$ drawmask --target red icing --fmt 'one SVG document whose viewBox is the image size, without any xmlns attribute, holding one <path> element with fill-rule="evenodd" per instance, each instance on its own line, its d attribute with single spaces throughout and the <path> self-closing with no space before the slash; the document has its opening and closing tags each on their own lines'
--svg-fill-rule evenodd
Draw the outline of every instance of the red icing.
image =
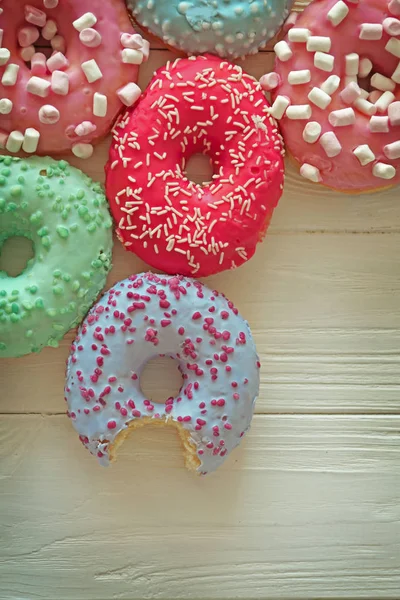
<svg viewBox="0 0 400 600">
<path fill-rule="evenodd" d="M 159 69 L 139 102 L 120 117 L 114 128 L 109 162 L 106 167 L 106 182 L 107 194 L 117 226 L 117 234 L 124 245 L 154 267 L 170 273 L 203 276 L 241 265 L 253 255 L 266 230 L 273 211 L 282 193 L 283 177 L 283 149 L 275 121 L 268 114 L 268 104 L 258 83 L 239 67 L 211 56 L 201 56 L 196 58 L 180 59 Z M 201 186 L 190 181 L 183 174 L 187 161 L 194 153 L 208 153 L 212 159 L 214 174 L 212 183 Z"/>
</svg>

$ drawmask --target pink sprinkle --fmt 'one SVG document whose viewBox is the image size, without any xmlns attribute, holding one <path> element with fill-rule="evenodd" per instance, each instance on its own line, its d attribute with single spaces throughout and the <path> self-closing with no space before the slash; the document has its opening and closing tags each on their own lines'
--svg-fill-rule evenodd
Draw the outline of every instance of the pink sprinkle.
<svg viewBox="0 0 400 600">
<path fill-rule="evenodd" d="M 228 423 L 225 423 L 224 426 L 225 429 L 230 430 L 232 429 L 232 425 Z"/>
<path fill-rule="evenodd" d="M 224 321 L 225 320 L 229 318 L 229 313 L 226 311 L 221 311 L 221 317 Z"/>
<path fill-rule="evenodd" d="M 201 313 L 197 311 L 192 315 L 192 320 L 197 320 L 201 318 Z"/>
<path fill-rule="evenodd" d="M 132 411 L 132 414 L 133 416 L 138 418 L 141 417 L 141 412 L 138 410 L 136 409 Z"/>
<path fill-rule="evenodd" d="M 112 429 L 116 428 L 116 421 L 114 420 L 110 420 L 107 425 L 108 429 Z"/>
</svg>

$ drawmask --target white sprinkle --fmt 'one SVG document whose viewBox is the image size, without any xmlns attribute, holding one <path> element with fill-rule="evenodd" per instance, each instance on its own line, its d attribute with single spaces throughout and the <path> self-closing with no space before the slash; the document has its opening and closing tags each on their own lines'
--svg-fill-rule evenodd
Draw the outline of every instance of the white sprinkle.
<svg viewBox="0 0 400 600">
<path fill-rule="evenodd" d="M 363 144 L 365 145 L 360 145 L 355 148 L 353 152 L 354 154 L 358 159 L 361 165 L 364 166 L 375 160 L 375 155 L 367 144 Z"/>
<path fill-rule="evenodd" d="M 107 104 L 108 106 L 107 96 L 104 95 L 97 92 L 95 92 L 93 98 L 93 112 L 94 116 L 101 117 L 105 117 L 107 113 Z"/>
<path fill-rule="evenodd" d="M 80 32 L 84 29 L 89 28 L 96 24 L 97 23 L 97 19 L 95 15 L 91 12 L 87 12 L 79 18 L 75 20 L 74 20 L 72 24 L 75 29 Z"/>
<path fill-rule="evenodd" d="M 82 70 L 83 70 L 88 82 L 92 83 L 102 78 L 102 73 L 94 58 L 89 60 L 84 62 L 81 65 Z"/>
<path fill-rule="evenodd" d="M 373 64 L 370 59 L 366 58 L 361 58 L 360 62 L 359 63 L 359 69 L 358 73 L 359 77 L 364 78 L 368 76 L 371 71 L 373 67 Z"/>
<path fill-rule="evenodd" d="M 385 179 L 392 179 L 396 174 L 396 169 L 391 165 L 379 162 L 373 166 L 372 173 L 375 177 Z"/>
<path fill-rule="evenodd" d="M 315 121 L 309 121 L 305 126 L 303 132 L 303 139 L 308 143 L 313 144 L 318 140 L 322 130 L 321 124 Z"/>
<path fill-rule="evenodd" d="M 321 89 L 317 87 L 313 87 L 308 95 L 308 99 L 314 104 L 320 108 L 325 109 L 330 103 L 332 99 L 330 96 Z"/>
<path fill-rule="evenodd" d="M 27 128 L 25 131 L 23 144 L 22 145 L 22 150 L 27 153 L 32 153 L 36 152 L 38 145 L 40 137 L 40 132 L 33 128 Z"/>
<path fill-rule="evenodd" d="M 346 17 L 349 12 L 348 6 L 341 0 L 339 0 L 329 11 L 327 15 L 328 20 L 331 22 L 334 27 L 340 24 Z"/>
<path fill-rule="evenodd" d="M 92 145 L 91 144 L 83 143 L 77 143 L 72 146 L 72 151 L 75 156 L 82 159 L 86 159 L 91 157 L 93 153 L 94 149 Z"/>
<path fill-rule="evenodd" d="M 289 41 L 294 42 L 307 42 L 307 41 L 311 34 L 310 30 L 306 28 L 298 28 L 294 27 L 290 29 L 288 33 L 288 37 Z"/>
<path fill-rule="evenodd" d="M 13 107 L 13 102 L 9 99 L 5 98 L 1 98 L 3 99 L 0 99 L 0 114 L 6 115 L 10 113 L 11 112 Z"/>
<path fill-rule="evenodd" d="M 314 56 L 314 63 L 315 67 L 321 70 L 329 72 L 333 71 L 334 65 L 334 56 L 332 55 L 317 51 Z"/>
<path fill-rule="evenodd" d="M 314 52 L 318 51 L 323 52 L 329 52 L 331 48 L 331 38 L 323 36 L 310 36 L 307 41 L 306 47 L 307 51 Z"/>
<path fill-rule="evenodd" d="M 322 90 L 323 91 L 328 94 L 331 95 L 337 90 L 340 84 L 340 77 L 336 75 L 330 75 L 320 86 Z"/>
<path fill-rule="evenodd" d="M 20 131 L 14 130 L 9 134 L 6 145 L 6 149 L 10 152 L 14 153 L 18 152 L 21 148 L 24 140 L 24 136 Z"/>
<path fill-rule="evenodd" d="M 283 40 L 275 44 L 274 49 L 275 53 L 279 60 L 283 62 L 285 62 L 290 59 L 293 55 L 293 54 L 289 46 L 286 41 Z"/>
<path fill-rule="evenodd" d="M 295 120 L 307 120 L 311 117 L 312 113 L 312 109 L 310 105 L 307 104 L 303 105 L 291 105 L 287 108 L 286 112 L 286 116 L 290 119 Z"/>
<path fill-rule="evenodd" d="M 322 180 L 319 169 L 307 163 L 303 163 L 300 168 L 300 175 L 304 178 L 316 183 L 321 181 Z"/>
<path fill-rule="evenodd" d="M 11 63 L 6 66 L 6 67 L 2 77 L 1 82 L 4 86 L 14 86 L 17 80 L 19 69 L 19 65 L 18 65 Z"/>
<path fill-rule="evenodd" d="M 310 82 L 311 78 L 311 74 L 310 70 L 307 69 L 303 70 L 290 71 L 288 75 L 288 83 L 292 85 L 298 85 Z"/>
<path fill-rule="evenodd" d="M 330 123 L 333 127 L 338 127 L 351 125 L 355 123 L 355 114 L 353 108 L 345 108 L 343 109 L 335 110 L 330 113 L 328 119 Z"/>
</svg>

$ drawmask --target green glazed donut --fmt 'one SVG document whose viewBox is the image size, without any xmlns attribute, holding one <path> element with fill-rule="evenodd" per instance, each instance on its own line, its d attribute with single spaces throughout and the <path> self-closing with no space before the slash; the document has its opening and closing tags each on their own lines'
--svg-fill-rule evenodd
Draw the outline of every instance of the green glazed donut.
<svg viewBox="0 0 400 600">
<path fill-rule="evenodd" d="M 0 357 L 14 357 L 39 351 L 45 346 L 55 347 L 66 332 L 81 321 L 105 284 L 107 274 L 111 267 L 112 237 L 112 223 L 102 186 L 66 162 L 36 156 L 26 159 L 4 156 L 0 156 L 0 253 L 6 239 L 16 236 L 24 236 L 32 240 L 34 255 L 22 273 L 14 278 L 0 270 Z"/>
</svg>

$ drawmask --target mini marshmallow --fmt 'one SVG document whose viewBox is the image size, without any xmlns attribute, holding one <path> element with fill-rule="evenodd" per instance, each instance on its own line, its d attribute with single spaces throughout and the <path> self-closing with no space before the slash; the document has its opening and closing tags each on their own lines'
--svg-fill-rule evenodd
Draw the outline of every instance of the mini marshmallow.
<svg viewBox="0 0 400 600">
<path fill-rule="evenodd" d="M 358 83 L 358 79 L 357 76 L 353 75 L 346 75 L 344 79 L 345 86 L 349 85 L 351 83 Z"/>
<path fill-rule="evenodd" d="M 365 99 L 369 99 L 369 95 L 368 91 L 362 88 L 360 88 L 360 98 Z"/>
<path fill-rule="evenodd" d="M 386 50 L 393 55 L 398 58 L 400 58 L 400 40 L 393 37 L 391 37 L 388 41 L 385 47 L 385 51 Z"/>
<path fill-rule="evenodd" d="M 327 12 L 327 17 L 334 27 L 338 26 L 346 17 L 349 11 L 348 6 L 341 0 L 340 0 Z"/>
<path fill-rule="evenodd" d="M 331 38 L 322 36 L 310 36 L 307 40 L 306 47 L 307 51 L 314 52 L 318 51 L 323 52 L 329 52 L 331 48 Z"/>
<path fill-rule="evenodd" d="M 337 137 L 333 132 L 326 132 L 320 137 L 319 141 L 327 156 L 331 158 L 337 156 L 342 151 L 342 147 Z"/>
<path fill-rule="evenodd" d="M 389 91 L 385 91 L 376 102 L 375 104 L 377 111 L 378 112 L 382 113 L 386 112 L 389 106 L 395 99 L 395 97 L 393 93 Z"/>
<path fill-rule="evenodd" d="M 138 99 L 142 93 L 141 88 L 134 83 L 132 81 L 117 91 L 117 94 L 122 103 L 127 106 L 132 106 Z"/>
<path fill-rule="evenodd" d="M 339 127 L 351 125 L 355 123 L 355 114 L 353 108 L 345 108 L 333 111 L 329 115 L 328 119 L 330 123 L 333 127 Z"/>
<path fill-rule="evenodd" d="M 289 46 L 286 41 L 282 40 L 275 44 L 274 49 L 277 58 L 283 62 L 285 62 L 290 59 L 293 55 L 293 54 Z"/>
<path fill-rule="evenodd" d="M 26 4 L 24 8 L 25 20 L 30 23 L 39 27 L 44 27 L 46 23 L 46 14 L 42 11 L 28 4 Z"/>
<path fill-rule="evenodd" d="M 6 66 L 6 67 L 2 77 L 1 82 L 4 86 L 14 86 L 17 80 L 18 76 L 19 69 L 19 65 L 13 64 L 15 63 L 11 63 Z"/>
<path fill-rule="evenodd" d="M 277 72 L 272 72 L 266 74 L 261 77 L 259 81 L 261 86 L 263 90 L 268 91 L 274 89 L 280 85 L 281 81 L 281 79 Z"/>
<path fill-rule="evenodd" d="M 346 104 L 352 104 L 361 96 L 361 92 L 360 88 L 357 83 L 351 82 L 341 91 L 340 96 L 342 100 Z"/>
<path fill-rule="evenodd" d="M 316 183 L 320 182 L 322 179 L 319 169 L 307 163 L 303 163 L 301 167 L 300 168 L 300 175 L 304 178 Z"/>
<path fill-rule="evenodd" d="M 370 116 L 374 115 L 377 111 L 376 105 L 367 100 L 363 98 L 358 98 L 354 103 L 354 107 L 359 111 L 362 113 Z"/>
<path fill-rule="evenodd" d="M 72 146 L 72 151 L 75 156 L 82 159 L 87 159 L 91 157 L 93 153 L 94 149 L 92 145 L 90 144 L 81 143 L 77 143 Z"/>
<path fill-rule="evenodd" d="M 378 73 L 375 73 L 371 78 L 371 86 L 382 91 L 393 91 L 395 88 L 395 83 L 390 79 L 389 78 Z"/>
<path fill-rule="evenodd" d="M 54 20 L 50 19 L 49 18 L 44 26 L 41 31 L 42 37 L 46 40 L 50 41 L 49 40 L 53 39 L 56 34 L 58 29 L 57 24 Z"/>
<path fill-rule="evenodd" d="M 65 56 L 65 55 L 60 52 L 55 52 L 47 61 L 47 67 L 50 72 L 52 72 L 56 70 L 63 70 L 69 67 L 69 62 Z"/>
<path fill-rule="evenodd" d="M 87 12 L 79 18 L 73 21 L 72 25 L 77 31 L 81 32 L 83 29 L 90 28 L 97 23 L 97 19 L 95 15 L 91 12 Z"/>
<path fill-rule="evenodd" d="M 143 40 L 143 45 L 140 49 L 143 55 L 143 61 L 147 61 L 149 57 L 150 47 L 150 42 L 147 40 Z"/>
<path fill-rule="evenodd" d="M 310 82 L 311 78 L 311 74 L 310 70 L 307 69 L 303 70 L 290 71 L 288 75 L 288 83 L 292 85 L 298 85 Z"/>
<path fill-rule="evenodd" d="M 58 122 L 60 118 L 60 113 L 57 108 L 51 105 L 43 105 L 39 110 L 39 114 L 38 112 L 40 122 L 44 124 L 50 125 L 54 124 Z"/>
<path fill-rule="evenodd" d="M 51 83 L 51 88 L 54 93 L 60 95 L 67 95 L 69 91 L 69 78 L 67 74 L 61 71 L 56 70 L 52 72 Z"/>
<path fill-rule="evenodd" d="M 276 98 L 269 111 L 269 114 L 273 117 L 278 120 L 282 118 L 287 108 L 290 104 L 290 100 L 286 96 L 278 95 Z"/>
<path fill-rule="evenodd" d="M 6 64 L 9 60 L 11 55 L 10 51 L 6 48 L 0 48 L 0 66 L 2 66 Z"/>
<path fill-rule="evenodd" d="M 64 54 L 66 50 L 66 44 L 65 39 L 63 36 L 59 35 L 55 35 L 50 41 L 51 46 L 53 50 L 58 51 Z"/>
<path fill-rule="evenodd" d="M 400 140 L 396 141 L 385 146 L 384 146 L 383 150 L 386 157 L 392 160 L 400 158 Z"/>
<path fill-rule="evenodd" d="M 40 137 L 40 132 L 33 128 L 27 128 L 25 131 L 23 144 L 22 145 L 22 150 L 27 153 L 32 153 L 36 152 L 38 145 Z"/>
<path fill-rule="evenodd" d="M 121 44 L 124 48 L 137 49 L 138 49 L 142 48 L 144 41 L 141 35 L 139 34 L 134 34 L 122 33 L 120 38 Z"/>
<path fill-rule="evenodd" d="M 27 62 L 31 61 L 32 58 L 35 54 L 35 47 L 32 45 L 21 49 L 19 53 L 20 56 L 23 61 Z"/>
<path fill-rule="evenodd" d="M 336 75 L 331 75 L 321 84 L 320 88 L 326 93 L 330 95 L 332 95 L 338 88 L 340 84 L 340 77 Z"/>
<path fill-rule="evenodd" d="M 400 16 L 400 0 L 391 0 L 388 5 L 388 8 L 391 13 L 392 14 L 396 16 Z"/>
<path fill-rule="evenodd" d="M 288 37 L 289 41 L 301 43 L 302 42 L 307 42 L 308 38 L 310 37 L 311 33 L 309 29 L 303 28 L 292 27 L 289 31 L 288 33 Z"/>
<path fill-rule="evenodd" d="M 317 51 L 314 56 L 314 63 L 315 67 L 321 70 L 329 72 L 333 71 L 334 65 L 334 56 L 332 55 Z"/>
<path fill-rule="evenodd" d="M 95 60 L 91 59 L 86 61 L 81 64 L 82 69 L 84 72 L 88 82 L 92 83 L 102 78 L 102 73 Z"/>
<path fill-rule="evenodd" d="M 313 87 L 311 91 L 310 91 L 308 95 L 308 99 L 314 104 L 320 108 L 325 109 L 330 103 L 332 99 L 330 96 L 321 89 L 317 87 Z"/>
<path fill-rule="evenodd" d="M 302 136 L 304 141 L 310 144 L 314 143 L 318 140 L 322 130 L 321 124 L 315 121 L 310 121 L 305 125 Z"/>
<path fill-rule="evenodd" d="M 44 6 L 45 8 L 50 9 L 54 8 L 58 6 L 59 0 L 43 0 Z"/>
<path fill-rule="evenodd" d="M 33 76 L 28 80 L 26 89 L 30 93 L 41 97 L 45 97 L 49 94 L 51 83 L 45 79 L 35 76 Z"/>
<path fill-rule="evenodd" d="M 368 76 L 371 71 L 373 67 L 373 63 L 367 58 L 362 58 L 359 63 L 359 68 L 358 73 L 359 77 L 364 78 Z"/>
<path fill-rule="evenodd" d="M 358 159 L 362 167 L 363 166 L 364 166 L 375 160 L 375 155 L 367 144 L 363 144 L 365 145 L 360 145 L 355 148 L 353 152 L 353 153 Z"/>
<path fill-rule="evenodd" d="M 97 47 L 101 44 L 102 40 L 102 36 L 95 30 L 91 28 L 85 28 L 79 33 L 79 38 L 82 44 L 88 47 L 93 48 Z"/>
<path fill-rule="evenodd" d="M 9 114 L 12 110 L 13 106 L 13 102 L 11 100 L 6 98 L 2 98 L 1 100 L 0 98 L 0 114 L 5 115 Z"/>
<path fill-rule="evenodd" d="M 393 73 L 391 77 L 392 80 L 399 84 L 400 84 L 400 62 L 399 62 L 397 67 Z"/>
<path fill-rule="evenodd" d="M 94 116 L 101 117 L 105 117 L 107 113 L 107 106 L 108 102 L 107 100 L 107 96 L 104 95 L 96 92 L 94 95 L 93 100 L 93 112 Z"/>
<path fill-rule="evenodd" d="M 392 179 L 396 174 L 396 169 L 391 165 L 379 162 L 374 165 L 372 170 L 372 174 L 376 177 L 384 179 Z"/>
<path fill-rule="evenodd" d="M 122 50 L 121 54 L 122 58 L 122 62 L 126 64 L 134 64 L 138 65 L 142 63 L 143 61 L 143 55 L 139 50 L 131 49 L 125 48 L 127 49 Z"/>
<path fill-rule="evenodd" d="M 312 114 L 312 109 L 310 105 L 306 104 L 304 105 L 290 105 L 286 110 L 286 115 L 289 119 L 294 120 L 309 120 Z"/>
<path fill-rule="evenodd" d="M 384 92 L 382 92 L 379 90 L 373 90 L 373 91 L 369 93 L 367 97 L 368 101 L 374 104 L 377 102 Z"/>
<path fill-rule="evenodd" d="M 372 133 L 385 133 L 389 132 L 389 120 L 388 116 L 371 116 L 370 120 L 369 121 L 369 128 Z"/>
<path fill-rule="evenodd" d="M 27 47 L 35 43 L 40 37 L 40 33 L 37 27 L 31 26 L 26 26 L 19 29 L 17 35 L 17 39 L 19 44 L 22 48 Z"/>
<path fill-rule="evenodd" d="M 24 135 L 19 131 L 15 130 L 10 133 L 8 137 L 6 145 L 6 149 L 10 152 L 14 153 L 18 152 L 21 148 L 24 140 Z"/>
<path fill-rule="evenodd" d="M 46 56 L 42 53 L 35 53 L 33 57 L 31 59 L 31 74 L 39 77 L 44 75 L 47 73 L 46 60 Z"/>
<path fill-rule="evenodd" d="M 399 20 L 395 18 L 389 17 L 383 20 L 383 28 L 386 33 L 391 36 L 399 36 L 400 34 L 400 20 Z"/>
<path fill-rule="evenodd" d="M 396 102 L 391 103 L 388 108 L 388 116 L 390 124 L 392 127 L 400 125 L 400 101 L 396 101 Z"/>
<path fill-rule="evenodd" d="M 376 23 L 370 24 L 372 23 L 363 23 L 360 28 L 359 38 L 365 40 L 381 40 L 383 33 L 383 25 Z"/>
<path fill-rule="evenodd" d="M 359 68 L 359 55 L 356 53 L 351 53 L 345 56 L 345 71 L 346 75 L 355 76 L 358 74 Z"/>
<path fill-rule="evenodd" d="M 95 131 L 96 129 L 96 125 L 89 121 L 84 121 L 78 125 L 75 129 L 75 134 L 81 137 L 89 135 Z"/>
</svg>

